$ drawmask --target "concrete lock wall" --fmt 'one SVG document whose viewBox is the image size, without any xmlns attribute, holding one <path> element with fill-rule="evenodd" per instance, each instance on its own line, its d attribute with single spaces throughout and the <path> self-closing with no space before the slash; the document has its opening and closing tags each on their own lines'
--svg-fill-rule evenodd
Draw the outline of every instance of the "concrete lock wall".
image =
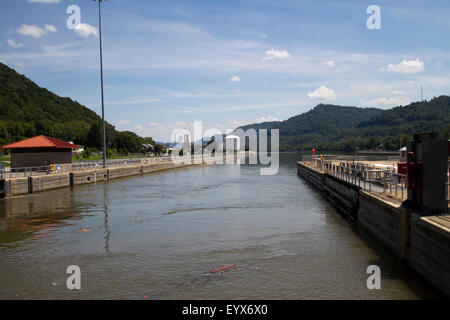
<svg viewBox="0 0 450 320">
<path fill-rule="evenodd" d="M 104 181 L 107 181 L 108 179 L 109 174 L 107 169 L 100 169 L 96 170 L 82 171 L 75 172 L 71 172 L 70 175 L 70 186 L 74 186 L 79 185 L 92 183 Z"/>
<path fill-rule="evenodd" d="M 72 186 L 90 183 L 96 182 L 96 172 L 95 170 L 93 171 L 83 171 L 70 173 L 70 185 Z"/>
<path fill-rule="evenodd" d="M 134 166 L 132 167 L 114 168 L 108 169 L 108 180 L 122 177 L 141 174 L 141 166 Z"/>
<path fill-rule="evenodd" d="M 23 177 L 25 178 L 20 178 L 12 179 L 8 180 L 8 184 L 9 188 L 7 196 L 13 196 L 25 194 L 29 193 L 28 177 Z"/>
<path fill-rule="evenodd" d="M 95 171 L 95 182 L 98 182 L 105 181 L 109 180 L 109 174 L 107 169 L 99 169 Z"/>
<path fill-rule="evenodd" d="M 64 173 L 60 174 L 55 174 L 39 176 L 29 177 L 30 182 L 30 193 L 33 193 L 41 191 L 49 190 L 57 188 L 66 187 L 70 185 L 70 178 L 69 173 Z"/>
<path fill-rule="evenodd" d="M 361 190 L 356 186 L 330 175 L 317 171 L 299 163 L 298 166 L 298 173 L 313 184 L 324 193 L 325 197 L 338 207 L 341 211 L 358 221 L 358 224 L 378 241 L 397 256 L 403 258 L 405 255 L 406 231 L 406 210 L 392 204 L 388 203 L 368 192 Z"/>
<path fill-rule="evenodd" d="M 172 163 L 158 163 L 156 164 L 151 164 L 142 166 L 142 172 L 145 173 L 155 172 L 157 171 L 169 169 L 174 167 L 176 165 Z"/>
<path fill-rule="evenodd" d="M 299 163 L 297 169 L 298 174 L 314 185 L 318 189 L 323 192 L 327 199 L 337 206 L 344 213 L 355 218 L 357 214 L 359 197 L 358 194 L 358 188 L 344 181 L 338 180 L 337 178 L 310 168 L 305 165 Z"/>
<path fill-rule="evenodd" d="M 441 228 L 436 226 L 432 221 L 433 217 L 420 217 L 414 214 L 411 216 L 411 254 L 408 262 L 414 270 L 421 274 L 435 286 L 450 297 L 450 232 L 446 232 Z"/>
<path fill-rule="evenodd" d="M 367 192 L 361 190 L 360 193 L 359 200 L 358 223 L 370 234 L 377 240 L 392 252 L 398 256 L 403 258 L 405 253 L 404 251 L 406 226 L 406 210 L 385 201 Z"/>
<path fill-rule="evenodd" d="M 305 178 L 305 179 L 311 183 L 317 188 L 322 191 L 323 189 L 323 184 L 324 174 L 314 170 L 302 164 L 298 164 L 297 169 L 298 174 Z"/>
<path fill-rule="evenodd" d="M 83 171 L 79 171 L 59 173 L 53 173 L 44 175 L 10 179 L 4 182 L 5 197 L 9 197 L 53 189 L 62 187 L 73 186 L 96 182 L 107 181 L 111 179 L 148 173 L 196 165 L 197 164 L 177 164 L 170 162 L 156 163 L 126 167 L 122 167 L 106 169 L 96 169 Z"/>
<path fill-rule="evenodd" d="M 325 173 L 324 178 L 323 192 L 324 191 L 328 199 L 336 205 L 344 212 L 348 215 L 354 218 L 357 217 L 359 201 L 359 189 L 351 184 L 344 181 L 341 181 L 334 177 Z"/>
</svg>

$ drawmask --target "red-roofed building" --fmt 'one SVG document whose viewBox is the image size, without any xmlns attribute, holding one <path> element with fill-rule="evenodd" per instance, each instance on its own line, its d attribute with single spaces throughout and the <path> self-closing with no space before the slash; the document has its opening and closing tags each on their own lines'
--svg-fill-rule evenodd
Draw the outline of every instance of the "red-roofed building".
<svg viewBox="0 0 450 320">
<path fill-rule="evenodd" d="M 0 149 L 11 149 L 11 154 L 10 158 L 11 162 L 11 168 L 46 166 L 52 164 L 57 164 L 72 163 L 72 150 L 80 148 L 80 146 L 60 140 L 42 135 L 31 138 L 0 147 Z"/>
</svg>

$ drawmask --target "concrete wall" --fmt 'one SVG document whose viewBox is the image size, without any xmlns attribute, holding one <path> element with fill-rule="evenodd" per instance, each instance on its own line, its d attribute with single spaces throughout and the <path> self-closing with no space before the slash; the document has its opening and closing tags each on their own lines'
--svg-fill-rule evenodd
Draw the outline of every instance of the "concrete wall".
<svg viewBox="0 0 450 320">
<path fill-rule="evenodd" d="M 450 232 L 447 231 L 434 225 L 430 217 L 420 217 L 414 214 L 411 216 L 411 252 L 408 262 L 412 268 L 421 274 L 435 286 L 450 297 Z"/>
<path fill-rule="evenodd" d="M 338 179 L 330 175 L 325 174 L 324 179 L 323 190 L 328 199 L 336 205 L 346 214 L 351 217 L 356 219 L 358 211 L 359 201 L 359 189 L 353 185 L 347 182 Z"/>
<path fill-rule="evenodd" d="M 29 193 L 29 191 L 28 178 L 24 177 L 25 178 L 19 178 L 7 180 L 8 185 L 7 192 L 6 196 L 13 196 L 25 194 Z"/>
<path fill-rule="evenodd" d="M 297 165 L 297 172 L 319 190 L 334 204 L 343 212 L 351 217 L 356 218 L 358 207 L 358 188 L 346 182 L 324 173 L 318 171 L 300 163 Z"/>
<path fill-rule="evenodd" d="M 70 186 L 72 186 L 96 182 L 96 173 L 95 169 L 90 171 L 84 171 L 74 172 L 70 173 Z"/>
<path fill-rule="evenodd" d="M 33 193 L 57 188 L 66 187 L 70 185 L 69 173 L 63 173 L 61 174 L 51 174 L 40 176 L 29 177 L 31 189 L 30 193 Z"/>
<path fill-rule="evenodd" d="M 107 181 L 111 179 L 167 170 L 191 166 L 195 164 L 175 164 L 171 162 L 163 162 L 144 165 L 139 165 L 135 166 L 81 171 L 67 172 L 58 174 L 54 173 L 43 175 L 6 180 L 4 185 L 5 195 L 7 197 L 48 190 L 62 187 L 86 184 L 96 182 Z"/>
<path fill-rule="evenodd" d="M 393 203 L 387 202 L 361 189 L 359 197 L 358 223 L 370 234 L 385 247 L 400 258 L 404 258 L 405 254 L 406 231 L 406 219 L 407 211 L 398 204 L 396 207 Z"/>
<path fill-rule="evenodd" d="M 124 167 L 114 168 L 108 169 L 108 178 L 109 180 L 122 177 L 141 174 L 141 166 L 134 166 L 132 167 Z"/>
<path fill-rule="evenodd" d="M 321 191 L 323 190 L 324 180 L 324 174 L 315 170 L 312 169 L 305 165 L 298 163 L 297 169 L 297 173 L 303 177 L 308 181 L 314 185 L 315 187 Z"/>
</svg>

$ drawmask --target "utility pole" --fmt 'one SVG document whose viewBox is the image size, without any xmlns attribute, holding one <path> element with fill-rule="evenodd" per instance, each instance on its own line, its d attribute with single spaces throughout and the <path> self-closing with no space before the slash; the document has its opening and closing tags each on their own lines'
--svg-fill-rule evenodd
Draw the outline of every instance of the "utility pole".
<svg viewBox="0 0 450 320">
<path fill-rule="evenodd" d="M 103 166 L 105 169 L 106 165 L 106 132 L 105 127 L 104 106 L 104 99 L 103 78 L 103 72 L 102 51 L 102 41 L 101 20 L 101 4 L 104 0 L 98 0 L 98 5 L 99 27 L 99 35 L 100 57 L 100 64 L 101 86 L 101 92 L 102 114 L 102 121 L 103 143 Z M 97 0 L 93 0 L 94 2 Z"/>
</svg>

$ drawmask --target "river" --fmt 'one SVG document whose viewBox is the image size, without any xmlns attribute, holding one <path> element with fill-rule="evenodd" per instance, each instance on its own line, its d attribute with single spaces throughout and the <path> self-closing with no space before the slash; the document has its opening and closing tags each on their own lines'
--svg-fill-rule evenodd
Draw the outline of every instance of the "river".
<svg viewBox="0 0 450 320">
<path fill-rule="evenodd" d="M 279 173 L 272 176 L 261 176 L 257 165 L 220 165 L 195 167 L 56 190 L 0 200 L 0 299 L 422 299 L 441 297 L 438 293 L 403 263 L 380 246 L 353 223 L 345 219 L 312 187 L 296 175 L 297 153 L 281 154 Z M 381 290 L 369 290 L 366 286 L 368 265 L 378 265 L 381 269 Z M 75 264 L 81 269 L 81 290 L 68 290 L 66 268 Z M 221 272 L 210 271 L 230 265 L 235 265 Z"/>
</svg>

